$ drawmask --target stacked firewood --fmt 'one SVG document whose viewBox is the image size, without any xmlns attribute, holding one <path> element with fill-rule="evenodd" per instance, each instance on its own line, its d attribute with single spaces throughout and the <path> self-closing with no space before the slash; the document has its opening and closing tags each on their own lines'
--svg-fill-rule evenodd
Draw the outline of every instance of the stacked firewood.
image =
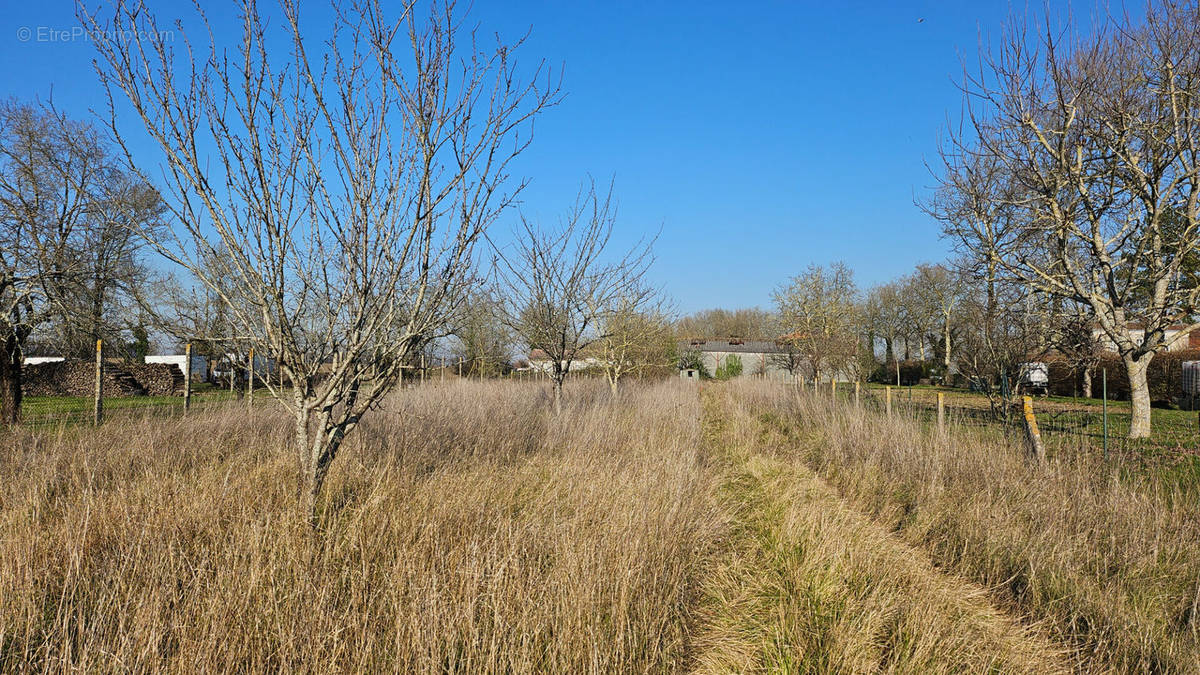
<svg viewBox="0 0 1200 675">
<path fill-rule="evenodd" d="M 164 396 L 183 394 L 183 375 L 176 366 L 169 364 L 148 364 L 128 365 L 113 363 L 105 363 L 102 370 L 104 397 L 123 397 L 147 395 Z M 25 396 L 63 396 L 92 397 L 95 390 L 95 362 L 80 360 L 65 361 L 26 365 L 23 370 L 22 391 Z"/>
<path fill-rule="evenodd" d="M 148 396 L 182 396 L 184 384 L 184 375 L 175 364 L 153 363 L 155 364 L 135 364 L 125 366 L 125 370 L 133 376 L 145 391 Z"/>
</svg>

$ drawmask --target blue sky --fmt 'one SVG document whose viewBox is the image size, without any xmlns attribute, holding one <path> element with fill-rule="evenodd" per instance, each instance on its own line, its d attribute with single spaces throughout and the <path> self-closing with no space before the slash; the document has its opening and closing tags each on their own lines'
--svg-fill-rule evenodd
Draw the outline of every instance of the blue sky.
<svg viewBox="0 0 1200 675">
<path fill-rule="evenodd" d="M 531 29 L 522 60 L 543 59 L 564 70 L 565 101 L 539 121 L 535 141 L 515 169 L 532 180 L 521 209 L 549 222 L 568 205 L 587 173 L 603 181 L 615 176 L 620 208 L 616 245 L 626 245 L 661 229 L 653 275 L 685 312 L 711 307 L 769 306 L 771 289 L 812 262 L 847 261 L 863 287 L 908 272 L 917 262 L 943 259 L 947 249 L 935 224 L 912 204 L 931 182 L 923 161 L 934 160 L 938 135 L 962 101 L 955 85 L 962 57 L 975 58 L 981 33 L 995 35 L 1014 6 L 1007 2 L 843 2 L 763 3 L 481 2 L 469 14 L 483 30 L 511 38 Z M 28 99 L 53 95 L 57 106 L 78 117 L 103 101 L 91 64 L 92 48 L 84 39 L 49 39 L 49 30 L 69 31 L 75 24 L 73 4 L 67 0 L 36 3 L 1 0 L 0 63 L 5 65 L 0 95 Z M 156 2 L 160 18 L 189 12 L 191 3 Z"/>
</svg>

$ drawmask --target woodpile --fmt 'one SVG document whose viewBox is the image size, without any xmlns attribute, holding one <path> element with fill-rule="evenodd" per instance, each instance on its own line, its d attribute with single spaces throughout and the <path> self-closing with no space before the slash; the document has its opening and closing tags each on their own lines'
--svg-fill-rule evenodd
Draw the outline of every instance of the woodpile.
<svg viewBox="0 0 1200 675">
<path fill-rule="evenodd" d="M 147 364 L 129 365 L 105 363 L 102 370 L 104 397 L 124 397 L 148 395 L 162 396 L 182 395 L 183 375 L 174 365 L 162 364 Z M 61 396 L 90 397 L 94 395 L 95 379 L 94 362 L 77 360 L 64 361 L 27 365 L 23 368 L 22 391 L 24 396 Z"/>
<path fill-rule="evenodd" d="M 177 366 L 170 364 L 155 363 L 157 364 L 134 364 L 125 366 L 125 370 L 136 380 L 145 391 L 148 396 L 183 396 L 184 376 Z M 193 388 L 196 381 L 193 377 Z"/>
</svg>

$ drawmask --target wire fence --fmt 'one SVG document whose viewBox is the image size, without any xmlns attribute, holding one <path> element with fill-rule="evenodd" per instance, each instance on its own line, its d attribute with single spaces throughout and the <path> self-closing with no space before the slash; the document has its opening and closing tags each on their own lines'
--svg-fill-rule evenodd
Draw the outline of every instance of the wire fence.
<svg viewBox="0 0 1200 675">
<path fill-rule="evenodd" d="M 104 387 L 98 389 L 98 396 L 24 396 L 21 407 L 21 425 L 32 428 L 96 424 L 110 421 L 159 417 L 168 418 L 200 411 L 250 409 L 271 400 L 271 394 L 256 375 L 253 389 L 247 390 L 245 376 L 235 379 L 232 387 L 227 376 L 223 381 L 191 383 L 189 397 L 182 391 L 163 396 L 143 395 L 124 395 Z M 456 382 L 504 381 L 538 383 L 548 382 L 548 372 L 535 368 L 502 370 L 469 360 L 430 359 L 422 364 L 404 367 L 398 387 L 404 389 Z M 277 387 L 286 388 L 286 383 L 271 381 Z"/>
<path fill-rule="evenodd" d="M 1184 410 L 1152 409 L 1152 436 L 1147 439 L 1128 439 L 1132 415 L 1128 403 L 1097 400 L 1056 401 L 1036 398 L 1032 402 L 1035 419 L 1042 438 L 1051 449 L 1093 450 L 1104 453 L 1139 453 L 1161 450 L 1200 453 L 1200 412 Z M 1023 440 L 1027 432 L 1020 398 L 1007 400 L 954 390 L 899 387 L 861 387 L 857 397 L 859 404 L 875 411 L 910 417 L 926 424 L 938 424 L 939 412 L 943 424 L 992 431 L 1015 440 Z M 837 393 L 840 400 L 856 397 L 852 383 L 841 387 Z"/>
</svg>

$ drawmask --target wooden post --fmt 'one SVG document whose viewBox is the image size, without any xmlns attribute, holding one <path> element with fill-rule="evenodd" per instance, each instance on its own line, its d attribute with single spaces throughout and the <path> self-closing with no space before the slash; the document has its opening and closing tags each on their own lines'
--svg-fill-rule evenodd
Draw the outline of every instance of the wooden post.
<svg viewBox="0 0 1200 675">
<path fill-rule="evenodd" d="M 184 413 L 186 414 L 190 410 L 191 398 L 192 359 L 192 346 L 189 342 L 185 347 L 184 382 L 184 390 L 183 394 L 184 400 Z"/>
<path fill-rule="evenodd" d="M 885 386 L 885 410 L 886 414 L 890 415 L 892 411 L 892 386 Z"/>
<path fill-rule="evenodd" d="M 856 408 L 860 407 L 860 382 L 856 381 L 854 384 L 854 403 Z"/>
<path fill-rule="evenodd" d="M 939 433 L 944 433 L 945 429 L 944 414 L 944 392 L 937 392 L 937 421 Z"/>
<path fill-rule="evenodd" d="M 425 379 L 426 359 L 424 354 L 422 353 L 420 359 L 419 384 L 424 385 Z"/>
<path fill-rule="evenodd" d="M 1032 396 L 1023 396 L 1023 407 L 1026 430 L 1030 453 L 1032 458 L 1039 463 L 1044 463 L 1045 459 L 1045 449 L 1041 438 L 1033 408 Z"/>
<path fill-rule="evenodd" d="M 1103 416 L 1103 457 L 1106 461 L 1109 455 L 1108 438 L 1109 429 L 1108 422 L 1107 389 L 1107 376 L 1106 367 L 1102 371 L 1102 384 L 1103 408 L 1102 412 Z"/>
<path fill-rule="evenodd" d="M 247 380 L 246 389 L 247 409 L 252 408 L 253 400 L 254 366 L 254 351 L 252 347 L 248 352 L 247 369 Z"/>
<path fill-rule="evenodd" d="M 837 382 L 836 377 L 831 380 L 831 398 L 836 399 Z"/>
<path fill-rule="evenodd" d="M 460 359 L 458 366 L 458 377 L 461 379 L 463 375 L 463 368 L 464 360 L 461 356 Z"/>
<path fill-rule="evenodd" d="M 93 419 L 94 425 L 98 426 L 102 423 L 103 410 L 102 347 L 102 340 L 96 340 L 95 365 L 94 402 Z"/>
<path fill-rule="evenodd" d="M 484 363 L 482 357 L 479 357 L 479 364 L 480 382 L 483 383 L 484 379 L 484 369 L 483 367 Z"/>
</svg>

